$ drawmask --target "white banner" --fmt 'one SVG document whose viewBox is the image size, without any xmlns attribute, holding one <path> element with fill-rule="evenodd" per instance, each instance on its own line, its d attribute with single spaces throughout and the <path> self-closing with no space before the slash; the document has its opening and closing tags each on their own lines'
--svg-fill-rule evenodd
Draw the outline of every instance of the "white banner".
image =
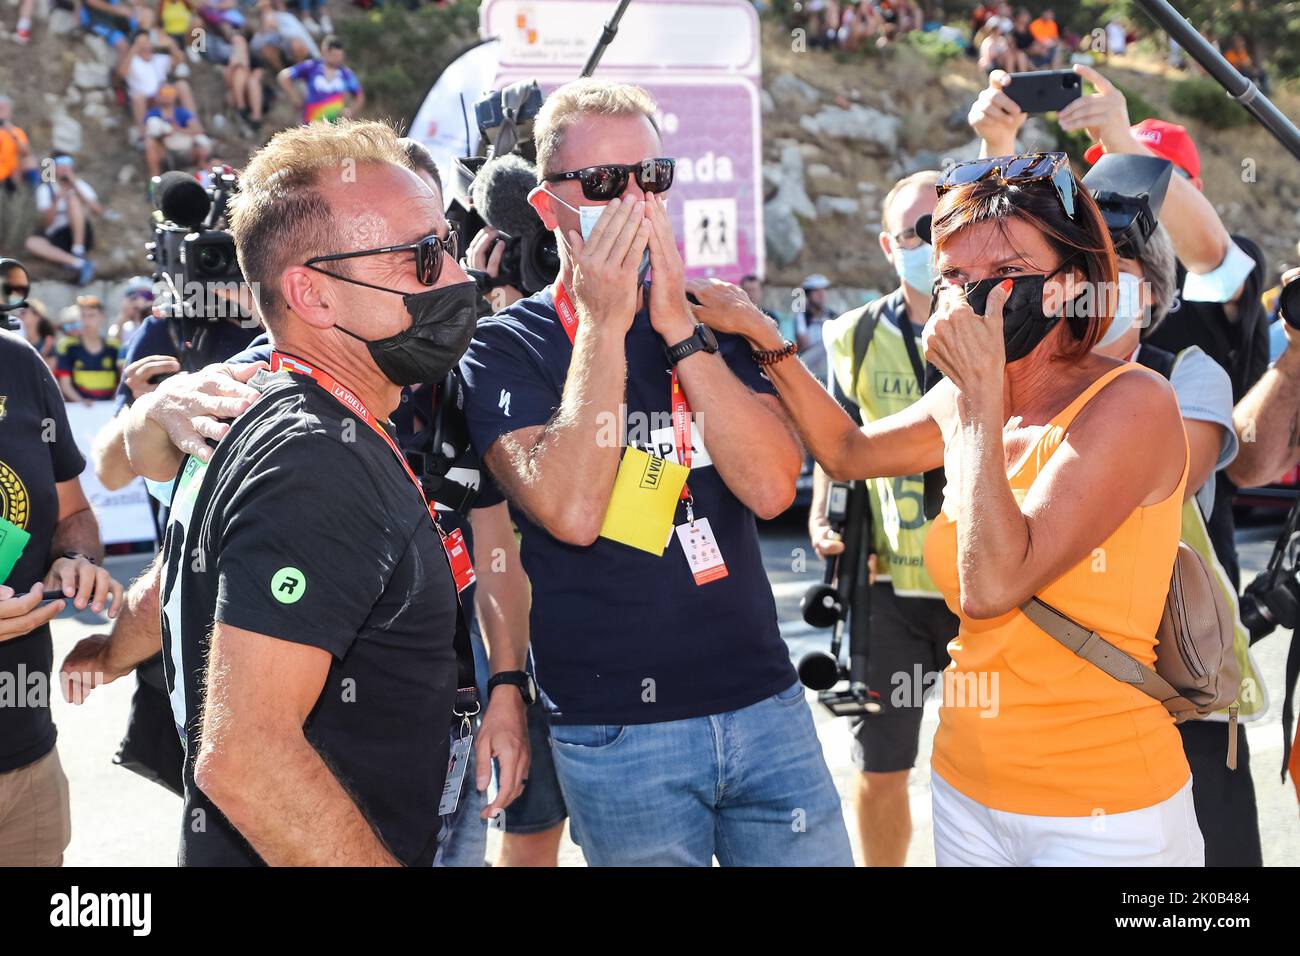
<svg viewBox="0 0 1300 956">
<path fill-rule="evenodd" d="M 155 531 L 146 488 L 142 479 L 136 477 L 130 484 L 115 492 L 109 492 L 99 481 L 94 470 L 91 453 L 96 435 L 114 416 L 115 404 L 110 401 L 100 401 L 87 406 L 77 403 L 68 403 L 66 409 L 74 441 L 88 463 L 79 479 L 98 521 L 102 542 L 106 544 L 155 540 Z"/>
<path fill-rule="evenodd" d="M 446 194 L 453 180 L 451 163 L 454 158 L 475 154 L 479 144 L 479 132 L 473 105 L 486 93 L 492 90 L 499 64 L 499 42 L 487 41 L 471 49 L 447 66 L 428 94 L 410 127 L 409 135 L 427 147 L 436 159 Z"/>
</svg>

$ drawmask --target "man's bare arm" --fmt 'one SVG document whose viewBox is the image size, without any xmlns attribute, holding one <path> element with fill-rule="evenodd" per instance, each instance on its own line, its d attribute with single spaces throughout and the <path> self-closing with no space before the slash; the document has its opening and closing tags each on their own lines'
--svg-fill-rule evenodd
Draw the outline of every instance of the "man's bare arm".
<svg viewBox="0 0 1300 956">
<path fill-rule="evenodd" d="M 217 623 L 212 633 L 207 671 L 207 693 L 195 772 L 196 783 L 268 864 L 275 866 L 399 866 L 346 790 L 303 734 L 303 725 L 319 697 L 329 671 L 331 654 L 319 648 L 288 642 Z"/>
<path fill-rule="evenodd" d="M 1291 341 L 1274 366 L 1267 371 L 1234 408 L 1234 426 L 1239 438 L 1238 457 L 1225 469 L 1229 479 L 1241 487 L 1251 487 L 1274 481 L 1300 461 L 1300 348 Z"/>
<path fill-rule="evenodd" d="M 92 450 L 92 460 L 96 475 L 103 486 L 110 491 L 115 491 L 124 487 L 136 477 L 127 454 L 123 433 L 124 410 L 122 414 L 112 417 L 96 436 Z"/>
<path fill-rule="evenodd" d="M 81 640 L 69 653 L 59 669 L 64 699 L 74 704 L 81 704 L 94 687 L 111 682 L 131 672 L 141 663 L 159 652 L 162 648 L 159 594 L 161 583 L 161 551 L 126 591 L 122 608 L 109 634 L 94 634 Z"/>
</svg>

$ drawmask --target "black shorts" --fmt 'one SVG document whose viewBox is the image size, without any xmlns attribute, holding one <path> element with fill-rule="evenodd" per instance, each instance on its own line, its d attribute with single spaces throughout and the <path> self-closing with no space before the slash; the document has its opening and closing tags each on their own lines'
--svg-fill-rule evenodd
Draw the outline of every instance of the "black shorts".
<svg viewBox="0 0 1300 956">
<path fill-rule="evenodd" d="M 866 772 L 897 772 L 911 769 L 916 761 L 923 708 L 920 704 L 924 690 L 933 686 L 937 674 L 950 663 L 946 645 L 957 635 L 959 622 L 940 598 L 896 596 L 890 583 L 873 584 L 867 672 L 869 688 L 880 696 L 881 713 L 858 720 L 853 727 L 852 759 L 859 770 Z"/>
<path fill-rule="evenodd" d="M 58 248 L 65 252 L 72 253 L 73 239 L 71 227 L 66 225 L 45 234 L 45 238 Z M 87 221 L 85 225 L 85 247 L 88 252 L 94 247 L 94 235 L 91 222 Z"/>
<path fill-rule="evenodd" d="M 530 749 L 530 769 L 523 791 L 504 811 L 503 830 L 508 833 L 531 834 L 543 832 L 563 823 L 567 817 L 567 809 L 556 774 L 551 752 L 550 723 L 544 704 L 539 701 L 527 708 L 527 721 Z"/>
<path fill-rule="evenodd" d="M 1244 723 L 1237 726 L 1238 739 L 1237 768 L 1233 771 L 1226 766 L 1229 727 L 1221 721 L 1193 720 L 1179 725 L 1186 756 L 1192 771 L 1194 804 L 1197 818 L 1205 843 L 1205 866 L 1210 867 L 1263 866 L 1262 853 L 1255 794 L 1251 775 L 1248 744 Z"/>
</svg>

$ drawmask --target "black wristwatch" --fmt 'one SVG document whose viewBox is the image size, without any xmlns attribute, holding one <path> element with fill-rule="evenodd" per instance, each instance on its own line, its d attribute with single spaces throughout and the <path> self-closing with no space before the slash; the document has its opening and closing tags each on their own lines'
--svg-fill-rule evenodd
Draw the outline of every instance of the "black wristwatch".
<svg viewBox="0 0 1300 956">
<path fill-rule="evenodd" d="M 490 677 L 487 685 L 489 698 L 497 685 L 508 685 L 515 686 L 519 691 L 526 705 L 530 706 L 537 701 L 536 686 L 532 675 L 524 671 L 502 671 Z"/>
<path fill-rule="evenodd" d="M 96 560 L 92 557 L 81 552 L 71 550 L 63 551 L 61 556 L 66 559 L 74 561 L 82 559 L 93 565 L 97 564 Z"/>
<path fill-rule="evenodd" d="M 713 331 L 707 326 L 703 324 L 697 324 L 691 337 L 666 349 L 666 355 L 670 363 L 674 365 L 695 352 L 702 351 L 715 354 L 718 350 L 718 343 Z"/>
</svg>

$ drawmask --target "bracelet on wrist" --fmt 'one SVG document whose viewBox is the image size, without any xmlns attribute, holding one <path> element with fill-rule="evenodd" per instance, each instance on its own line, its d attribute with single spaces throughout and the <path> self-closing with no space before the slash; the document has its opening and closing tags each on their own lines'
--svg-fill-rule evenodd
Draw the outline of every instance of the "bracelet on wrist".
<svg viewBox="0 0 1300 956">
<path fill-rule="evenodd" d="M 752 357 L 755 363 L 761 367 L 769 367 L 797 353 L 798 349 L 797 344 L 786 339 L 780 349 L 752 349 Z"/>
</svg>

